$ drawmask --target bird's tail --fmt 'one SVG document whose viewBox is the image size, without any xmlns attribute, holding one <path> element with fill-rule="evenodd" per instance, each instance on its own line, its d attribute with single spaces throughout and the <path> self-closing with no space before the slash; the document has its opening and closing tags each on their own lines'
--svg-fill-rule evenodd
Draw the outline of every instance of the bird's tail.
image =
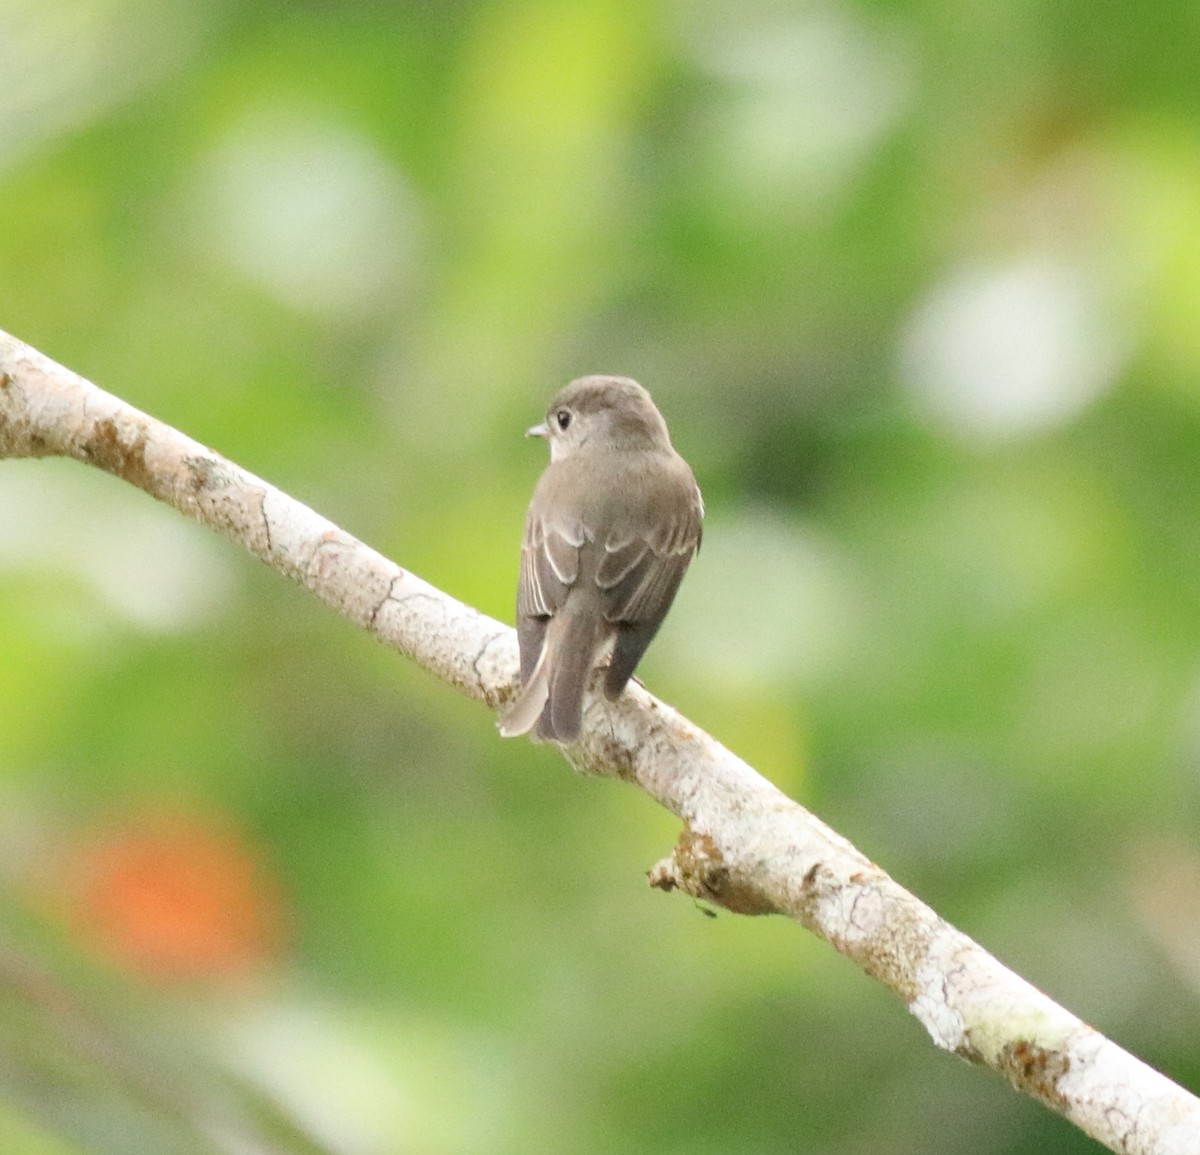
<svg viewBox="0 0 1200 1155">
<path fill-rule="evenodd" d="M 518 736 L 527 733 L 537 722 L 547 701 L 549 693 L 548 645 L 544 644 L 543 649 L 528 681 L 522 688 L 518 696 L 502 715 L 499 725 L 499 731 L 502 737 Z"/>
<path fill-rule="evenodd" d="M 584 693 L 604 639 L 605 626 L 597 614 L 559 614 L 550 622 L 542 652 L 525 687 L 501 720 L 500 732 L 504 737 L 525 734 L 537 723 L 539 736 L 547 740 L 565 743 L 577 741 L 581 731 Z"/>
</svg>

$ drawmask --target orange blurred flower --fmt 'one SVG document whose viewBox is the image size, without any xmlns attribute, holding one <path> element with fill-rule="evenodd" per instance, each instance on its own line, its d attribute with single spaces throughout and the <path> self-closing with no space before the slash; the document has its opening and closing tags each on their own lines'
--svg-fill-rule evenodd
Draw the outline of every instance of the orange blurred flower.
<svg viewBox="0 0 1200 1155">
<path fill-rule="evenodd" d="M 88 943 L 134 971 L 158 980 L 244 977 L 276 956 L 281 945 L 282 907 L 279 885 L 252 846 L 215 819 L 194 815 L 158 814 L 143 817 L 85 839 L 74 859 L 67 887 L 76 926 Z"/>
</svg>

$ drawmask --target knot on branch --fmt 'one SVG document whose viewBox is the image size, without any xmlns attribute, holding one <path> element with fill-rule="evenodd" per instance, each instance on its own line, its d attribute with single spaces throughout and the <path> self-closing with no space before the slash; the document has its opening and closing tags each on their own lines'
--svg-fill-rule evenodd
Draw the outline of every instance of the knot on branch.
<svg viewBox="0 0 1200 1155">
<path fill-rule="evenodd" d="M 111 417 L 104 417 L 94 424 L 91 437 L 80 446 L 84 457 L 92 463 L 107 471 L 152 494 L 157 493 L 156 479 L 146 462 L 147 432 L 143 426 L 131 423 L 120 426 Z"/>
<path fill-rule="evenodd" d="M 1070 1057 L 1059 1050 L 1045 1047 L 1030 1039 L 1021 1038 L 1008 1042 L 1000 1052 L 998 1065 L 1000 1070 L 1015 1087 L 1036 1097 L 1057 1110 L 1063 1110 L 1067 1100 L 1058 1083 L 1070 1070 Z"/>
<path fill-rule="evenodd" d="M 649 886 L 667 891 L 679 889 L 694 897 L 723 907 L 731 912 L 750 915 L 777 913 L 777 906 L 767 898 L 756 881 L 735 870 L 727 861 L 719 846 L 709 833 L 696 830 L 687 822 L 671 855 L 657 863 L 648 873 Z"/>
</svg>

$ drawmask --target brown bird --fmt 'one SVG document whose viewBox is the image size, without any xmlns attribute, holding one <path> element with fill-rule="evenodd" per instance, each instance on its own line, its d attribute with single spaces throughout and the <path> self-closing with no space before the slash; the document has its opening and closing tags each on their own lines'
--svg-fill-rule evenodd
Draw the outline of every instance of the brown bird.
<svg viewBox="0 0 1200 1155">
<path fill-rule="evenodd" d="M 550 441 L 551 462 L 537 484 L 526 516 L 517 599 L 517 619 L 522 691 L 500 720 L 500 733 L 507 737 L 526 733 L 536 725 L 540 737 L 559 742 L 575 742 L 581 733 L 584 692 L 593 669 L 608 659 L 602 688 L 609 699 L 618 697 L 661 624 L 700 541 L 704 502 L 690 467 L 672 447 L 667 426 L 647 391 L 628 377 L 590 376 L 571 381 L 551 402 L 545 422 L 526 432 Z"/>
</svg>

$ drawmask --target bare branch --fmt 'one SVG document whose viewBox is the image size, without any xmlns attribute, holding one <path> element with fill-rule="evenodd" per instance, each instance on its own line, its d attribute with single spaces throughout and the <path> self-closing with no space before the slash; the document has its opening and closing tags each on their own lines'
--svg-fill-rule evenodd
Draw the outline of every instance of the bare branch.
<svg viewBox="0 0 1200 1155">
<path fill-rule="evenodd" d="M 1046 1103 L 1114 1151 L 1136 1155 L 1193 1155 L 1200 1150 L 1200 1100 L 1109 1041 L 1004 966 L 895 882 L 854 847 L 715 741 L 640 687 L 633 684 L 615 705 L 591 697 L 582 743 L 563 752 L 579 770 L 632 781 L 684 821 L 683 832 L 673 852 L 650 871 L 651 886 L 681 890 L 736 913 L 783 913 L 814 932 L 902 997 L 938 1046 L 1000 1072 L 1016 1087 Z M 408 573 L 303 505 L 180 433 L 115 398 L 8 335 L 0 333 L 0 457 L 65 455 L 112 472 L 236 542 L 365 629 L 461 691 L 495 708 L 511 698 L 518 660 L 514 632 Z"/>
</svg>

